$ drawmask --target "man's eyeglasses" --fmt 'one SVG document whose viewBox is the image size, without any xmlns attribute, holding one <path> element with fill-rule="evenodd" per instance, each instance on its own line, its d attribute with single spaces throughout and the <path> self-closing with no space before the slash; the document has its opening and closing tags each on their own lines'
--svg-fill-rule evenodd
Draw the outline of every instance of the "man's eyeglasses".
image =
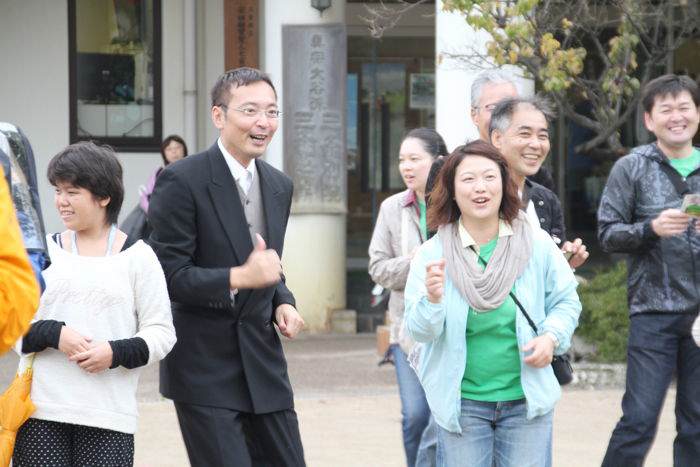
<svg viewBox="0 0 700 467">
<path fill-rule="evenodd" d="M 254 107 L 240 107 L 231 109 L 241 113 L 246 117 L 253 118 L 257 117 L 261 114 L 263 114 L 269 119 L 276 119 L 281 116 L 281 112 L 276 109 L 261 110 Z M 228 106 L 225 104 L 220 104 L 219 107 L 224 109 L 228 109 Z"/>
<path fill-rule="evenodd" d="M 496 108 L 497 104 L 498 103 L 494 103 L 483 106 L 478 106 L 472 107 L 476 110 L 478 110 L 481 108 L 482 108 L 487 111 L 491 112 Z"/>
</svg>

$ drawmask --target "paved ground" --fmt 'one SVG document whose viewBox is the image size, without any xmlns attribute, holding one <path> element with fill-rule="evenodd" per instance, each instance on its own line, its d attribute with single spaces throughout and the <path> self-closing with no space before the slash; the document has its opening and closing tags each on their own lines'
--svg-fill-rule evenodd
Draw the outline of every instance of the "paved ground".
<svg viewBox="0 0 700 467">
<path fill-rule="evenodd" d="M 377 466 L 404 466 L 400 429 L 400 405 L 392 366 L 378 367 L 373 335 L 340 336 L 336 335 L 309 336 L 285 344 L 307 462 L 310 467 Z M 599 466 L 611 431 L 620 415 L 619 404 L 622 390 L 587 391 L 566 391 L 555 412 L 554 463 L 555 467 L 588 467 Z M 136 465 L 172 467 L 188 465 L 172 404 L 160 398 L 157 392 L 157 366 L 146 368 L 142 376 L 139 392 L 141 418 L 139 431 L 136 436 Z M 664 467 L 672 464 L 672 442 L 674 434 L 673 396 L 671 391 L 661 417 L 657 440 L 647 460 L 646 467 Z M 16 369 L 16 357 L 10 355 L 0 359 L 0 382 L 5 386 Z"/>
</svg>

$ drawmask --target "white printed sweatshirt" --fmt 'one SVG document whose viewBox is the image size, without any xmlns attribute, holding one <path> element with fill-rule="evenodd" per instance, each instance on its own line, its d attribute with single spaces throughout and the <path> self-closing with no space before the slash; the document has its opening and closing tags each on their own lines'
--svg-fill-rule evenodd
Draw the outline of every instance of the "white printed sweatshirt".
<svg viewBox="0 0 700 467">
<path fill-rule="evenodd" d="M 148 245 L 140 241 L 120 253 L 103 257 L 90 257 L 75 255 L 62 249 L 48 235 L 47 242 L 52 265 L 42 273 L 47 284 L 34 320 L 59 320 L 96 343 L 140 336 L 146 343 L 149 351 L 149 364 L 163 359 L 174 345 L 176 338 L 164 274 L 155 254 Z M 118 367 L 90 375 L 57 349 L 48 348 L 36 354 L 31 394 L 36 410 L 32 418 L 101 428 L 132 434 L 136 432 L 138 417 L 136 395 L 138 380 L 141 368 L 129 369 Z M 27 365 L 27 357 L 25 353 L 20 363 L 20 372 Z"/>
</svg>

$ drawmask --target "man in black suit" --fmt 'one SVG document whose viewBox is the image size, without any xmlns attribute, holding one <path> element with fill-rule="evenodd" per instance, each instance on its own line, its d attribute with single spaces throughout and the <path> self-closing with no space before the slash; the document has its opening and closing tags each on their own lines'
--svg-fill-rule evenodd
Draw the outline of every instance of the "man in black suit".
<svg viewBox="0 0 700 467">
<path fill-rule="evenodd" d="M 149 219 L 153 228 L 151 243 L 161 262 L 167 279 L 178 343 L 161 365 L 160 391 L 164 396 L 173 400 L 190 461 L 193 466 L 304 466 L 303 452 L 285 358 L 274 323 L 287 338 L 294 338 L 305 323 L 295 308 L 295 299 L 285 285 L 280 260 L 292 197 L 292 182 L 287 176 L 260 159 L 277 128 L 279 114 L 275 89 L 268 75 L 250 68 L 238 68 L 223 74 L 212 89 L 211 117 L 220 134 L 218 141 L 206 151 L 170 165 L 160 173 L 150 202 Z"/>
</svg>

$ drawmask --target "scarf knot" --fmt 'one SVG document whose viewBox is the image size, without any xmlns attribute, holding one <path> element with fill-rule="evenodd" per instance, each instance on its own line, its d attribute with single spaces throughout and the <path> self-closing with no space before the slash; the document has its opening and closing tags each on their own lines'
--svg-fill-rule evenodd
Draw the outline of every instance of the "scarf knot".
<svg viewBox="0 0 700 467">
<path fill-rule="evenodd" d="M 524 271 L 530 258 L 532 249 L 532 230 L 524 213 L 519 212 L 517 218 L 510 224 L 514 235 L 498 237 L 496 247 L 485 269 L 479 264 L 477 254 L 469 248 L 463 248 L 459 233 L 458 221 L 439 227 L 438 232 L 443 248 L 443 254 L 446 261 L 446 271 L 448 276 L 467 303 L 473 308 L 480 311 L 489 311 L 498 308 L 505 300 L 511 291 L 516 280 Z"/>
</svg>

